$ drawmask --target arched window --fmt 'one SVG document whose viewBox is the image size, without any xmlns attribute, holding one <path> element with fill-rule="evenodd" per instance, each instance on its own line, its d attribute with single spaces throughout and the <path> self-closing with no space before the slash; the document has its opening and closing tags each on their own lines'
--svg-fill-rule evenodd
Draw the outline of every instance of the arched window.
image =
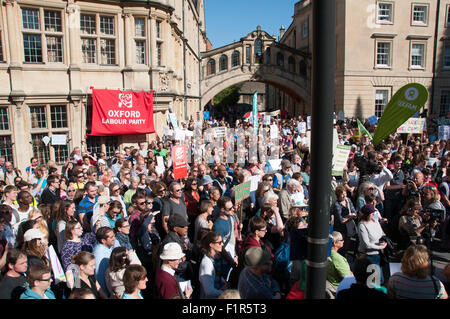
<svg viewBox="0 0 450 319">
<path fill-rule="evenodd" d="M 295 73 L 295 61 L 294 57 L 291 56 L 288 58 L 289 72 Z"/>
<path fill-rule="evenodd" d="M 284 55 L 280 52 L 278 52 L 277 55 L 277 66 L 279 66 L 282 70 L 284 67 Z"/>
<path fill-rule="evenodd" d="M 300 60 L 299 71 L 301 76 L 306 77 L 307 75 L 307 66 L 304 60 L 302 60 L 301 62 Z"/>
<path fill-rule="evenodd" d="M 222 55 L 219 60 L 219 72 L 223 71 L 228 69 L 228 59 L 226 55 Z"/>
<path fill-rule="evenodd" d="M 254 44 L 255 56 L 255 60 L 259 60 L 262 56 L 262 40 L 260 38 L 256 38 Z"/>
<path fill-rule="evenodd" d="M 266 64 L 270 65 L 271 63 L 271 50 L 269 46 L 266 50 Z"/>
<path fill-rule="evenodd" d="M 211 75 L 216 73 L 215 68 L 215 61 L 214 59 L 210 59 L 207 64 L 207 75 Z"/>
<path fill-rule="evenodd" d="M 231 63 L 231 67 L 236 67 L 240 65 L 240 52 L 238 51 L 234 51 L 231 58 L 232 59 Z"/>
</svg>

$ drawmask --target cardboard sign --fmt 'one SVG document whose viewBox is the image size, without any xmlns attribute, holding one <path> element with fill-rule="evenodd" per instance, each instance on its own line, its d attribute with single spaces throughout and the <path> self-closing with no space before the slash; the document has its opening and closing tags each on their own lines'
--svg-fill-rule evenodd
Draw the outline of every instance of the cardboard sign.
<svg viewBox="0 0 450 319">
<path fill-rule="evenodd" d="M 169 113 L 169 118 L 170 122 L 172 125 L 174 129 L 178 128 L 178 123 L 176 117 L 177 116 L 173 113 Z"/>
<path fill-rule="evenodd" d="M 224 127 L 218 127 L 214 128 L 214 134 L 215 138 L 219 138 L 227 136 L 226 135 L 226 129 L 228 128 Z"/>
<path fill-rule="evenodd" d="M 52 145 L 67 145 L 67 135 L 52 135 Z"/>
<path fill-rule="evenodd" d="M 351 147 L 351 146 L 337 144 L 335 148 L 335 152 L 333 156 L 332 165 L 332 175 L 335 176 L 342 176 L 343 174 L 343 170 L 347 162 L 350 153 Z"/>
<path fill-rule="evenodd" d="M 179 128 L 175 128 L 174 133 L 174 139 L 177 140 L 181 140 L 179 141 L 185 140 L 185 131 Z"/>
<path fill-rule="evenodd" d="M 276 171 L 281 169 L 281 163 L 282 159 L 272 159 L 267 161 L 269 162 L 269 163 L 273 171 Z"/>
<path fill-rule="evenodd" d="M 424 130 L 426 119 L 424 118 L 410 118 L 403 124 L 397 129 L 397 133 L 407 133 L 422 134 Z"/>
<path fill-rule="evenodd" d="M 47 258 L 49 259 L 54 277 L 55 283 L 56 284 L 62 281 L 66 282 L 66 277 L 60 261 L 52 245 L 50 245 L 46 253 Z"/>
<path fill-rule="evenodd" d="M 306 133 L 307 127 L 307 123 L 305 122 L 300 122 L 299 121 L 298 126 L 299 133 Z"/>
<path fill-rule="evenodd" d="M 254 175 L 256 176 L 251 176 L 250 178 L 251 184 L 250 188 L 250 192 L 255 191 L 257 190 L 259 182 L 260 182 L 261 178 L 261 176 L 259 175 Z"/>
<path fill-rule="evenodd" d="M 271 125 L 270 126 L 270 137 L 271 139 L 275 139 L 279 137 L 279 133 L 278 126 L 275 124 Z"/>
<path fill-rule="evenodd" d="M 237 203 L 249 197 L 250 195 L 251 182 L 250 180 L 246 182 L 238 185 L 237 184 L 235 191 L 235 202 Z"/>
<path fill-rule="evenodd" d="M 448 140 L 450 137 L 450 126 L 448 125 L 442 125 L 438 127 L 438 139 L 441 140 Z"/>
<path fill-rule="evenodd" d="M 183 178 L 187 176 L 187 155 L 186 146 L 184 145 L 177 145 L 172 147 L 172 154 L 173 166 L 174 178 L 175 180 Z"/>
</svg>

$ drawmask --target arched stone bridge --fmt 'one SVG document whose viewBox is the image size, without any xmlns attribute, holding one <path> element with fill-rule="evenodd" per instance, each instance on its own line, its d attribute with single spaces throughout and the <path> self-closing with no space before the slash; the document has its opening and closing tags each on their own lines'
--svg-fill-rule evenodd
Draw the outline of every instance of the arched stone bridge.
<svg viewBox="0 0 450 319">
<path fill-rule="evenodd" d="M 277 42 L 274 38 L 259 28 L 250 33 L 239 41 L 210 51 L 202 52 L 202 79 L 201 83 L 202 97 L 201 103 L 203 107 L 217 94 L 229 86 L 247 81 L 263 82 L 282 89 L 297 100 L 308 102 L 310 98 L 310 80 L 311 63 L 310 55 L 301 51 Z"/>
</svg>

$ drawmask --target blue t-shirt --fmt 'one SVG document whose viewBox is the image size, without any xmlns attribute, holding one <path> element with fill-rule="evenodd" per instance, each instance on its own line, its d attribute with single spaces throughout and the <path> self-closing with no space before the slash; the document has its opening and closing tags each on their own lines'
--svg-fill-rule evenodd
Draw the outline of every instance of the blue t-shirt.
<svg viewBox="0 0 450 319">
<path fill-rule="evenodd" d="M 122 295 L 122 299 L 137 299 L 132 296 L 125 293 Z M 140 298 L 140 299 L 144 299 L 140 291 L 138 294 Z"/>
<path fill-rule="evenodd" d="M 213 226 L 212 230 L 220 234 L 225 243 L 225 237 L 229 235 L 231 227 L 231 219 L 229 216 L 227 220 L 226 220 L 220 217 L 218 218 L 217 218 L 213 225 Z"/>
<path fill-rule="evenodd" d="M 86 214 L 87 219 L 89 224 L 93 214 L 93 209 L 98 200 L 98 196 L 95 197 L 95 200 L 93 204 L 85 195 L 78 205 L 78 206 L 76 210 L 78 214 L 82 213 Z"/>
</svg>

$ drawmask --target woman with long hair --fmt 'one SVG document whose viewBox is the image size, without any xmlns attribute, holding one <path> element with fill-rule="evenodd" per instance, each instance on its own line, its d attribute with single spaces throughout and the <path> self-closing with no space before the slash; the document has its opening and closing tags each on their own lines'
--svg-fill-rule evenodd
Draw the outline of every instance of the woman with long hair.
<svg viewBox="0 0 450 319">
<path fill-rule="evenodd" d="M 46 266 L 50 265 L 48 258 L 46 256 L 46 252 L 48 248 L 47 243 L 44 236 L 38 229 L 33 228 L 28 230 L 24 234 L 24 244 L 22 250 L 23 253 L 27 255 L 27 259 L 28 267 L 34 264 L 38 263 Z"/>
<path fill-rule="evenodd" d="M 49 231 L 47 223 L 43 215 L 39 209 L 36 208 L 31 211 L 30 212 L 28 216 L 28 220 L 32 220 L 36 221 L 38 225 L 38 229 L 43 233 L 48 243 L 49 239 Z"/>
<path fill-rule="evenodd" d="M 224 245 L 222 237 L 217 232 L 211 231 L 206 233 L 201 242 L 202 244 L 202 250 L 204 254 L 200 264 L 199 274 L 200 290 L 200 298 L 205 299 L 216 299 L 227 287 L 227 283 L 225 279 L 227 275 L 221 270 L 225 268 L 221 265 L 226 262 L 222 259 L 221 254 Z"/>
<path fill-rule="evenodd" d="M 128 250 L 124 247 L 117 247 L 112 250 L 105 276 L 106 286 L 110 295 L 120 300 L 125 290 L 123 282 L 123 276 L 126 268 L 130 265 L 130 261 L 128 257 Z"/>
<path fill-rule="evenodd" d="M 59 208 L 58 213 L 55 219 L 56 221 L 56 227 L 55 231 L 57 239 L 58 252 L 61 252 L 61 250 L 65 241 L 65 234 L 66 222 L 76 220 L 75 215 L 75 203 L 72 201 L 67 199 L 62 201 Z"/>
<path fill-rule="evenodd" d="M 124 201 L 123 196 L 119 193 L 121 192 L 121 188 L 118 183 L 112 182 L 114 183 L 110 183 L 109 188 L 109 192 L 111 201 L 119 201 L 122 207 L 122 215 L 123 217 L 127 217 L 127 207 Z"/>
<path fill-rule="evenodd" d="M 81 225 L 79 221 L 74 220 L 70 220 L 66 223 L 65 234 L 65 241 L 62 247 L 61 252 L 61 261 L 64 271 L 67 271 L 68 266 L 71 264 L 71 257 L 78 254 L 79 252 L 84 251 L 92 252 L 94 243 L 96 242 L 96 238 L 94 233 L 90 232 L 83 234 L 83 230 Z"/>
</svg>

